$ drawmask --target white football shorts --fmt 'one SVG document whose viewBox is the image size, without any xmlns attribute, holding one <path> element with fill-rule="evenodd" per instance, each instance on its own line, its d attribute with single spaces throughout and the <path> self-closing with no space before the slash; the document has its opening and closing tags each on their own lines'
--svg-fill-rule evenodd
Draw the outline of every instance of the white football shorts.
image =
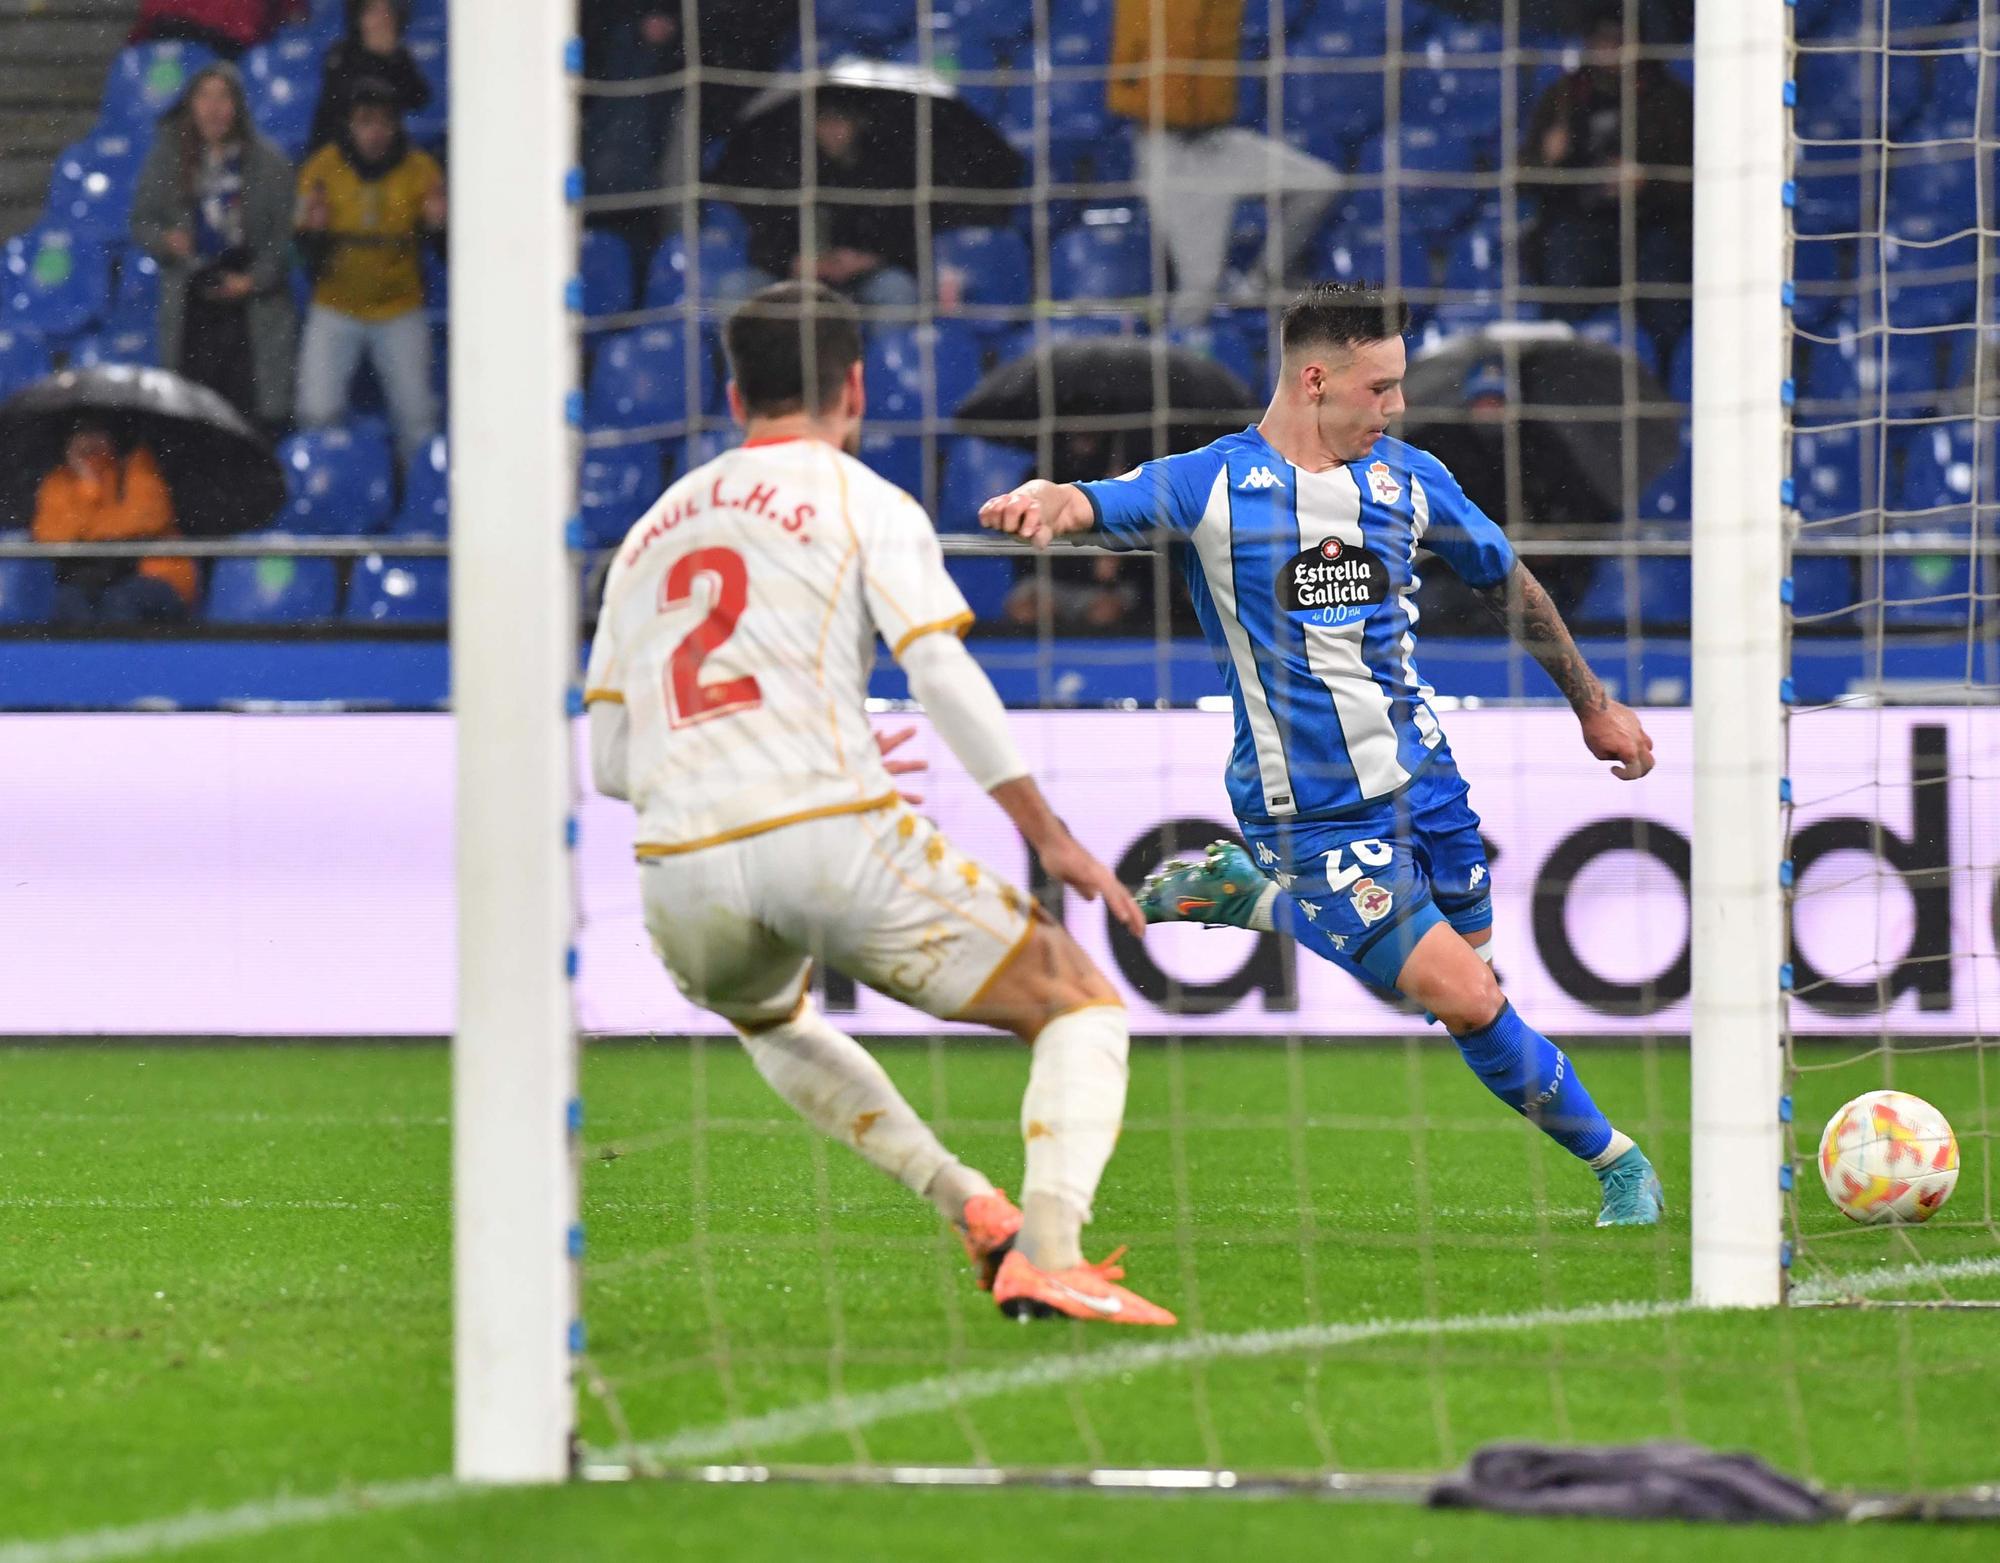
<svg viewBox="0 0 2000 1563">
<path fill-rule="evenodd" d="M 656 950 L 687 999 L 733 1022 L 752 1027 L 785 1021 L 801 1002 L 815 959 L 935 1017 L 949 1019 L 973 1004 L 1027 942 L 1032 929 L 1031 903 L 1016 887 L 959 853 L 931 822 L 900 806 L 807 821 L 689 852 L 642 860 L 640 871 L 646 922 Z"/>
</svg>

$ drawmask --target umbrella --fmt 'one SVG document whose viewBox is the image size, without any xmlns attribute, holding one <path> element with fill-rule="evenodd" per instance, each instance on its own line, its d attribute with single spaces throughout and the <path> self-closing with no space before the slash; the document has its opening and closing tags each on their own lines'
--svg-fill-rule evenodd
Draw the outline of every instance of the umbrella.
<svg viewBox="0 0 2000 1563">
<path fill-rule="evenodd" d="M 845 58 L 817 75 L 816 102 L 823 107 L 841 106 L 854 110 L 871 128 L 858 188 L 870 191 L 915 191 L 919 188 L 916 152 L 920 125 L 928 127 L 931 155 L 928 182 L 931 190 L 1006 190 L 1023 184 L 1026 164 L 993 124 L 958 96 L 949 81 L 914 66 Z M 709 179 L 720 185 L 793 192 L 801 187 L 802 130 L 800 89 L 790 86 L 770 89 L 752 100 L 730 132 Z M 1004 205 L 945 201 L 931 202 L 932 229 L 988 224 L 1005 220 Z M 768 209 L 761 203 L 746 203 L 750 217 Z M 838 198 L 840 185 L 822 185 L 829 198 Z"/>
<path fill-rule="evenodd" d="M 131 366 L 101 366 L 60 371 L 22 390 L 0 406 L 0 469 L 16 484 L 33 485 L 62 461 L 65 442 L 81 417 L 103 423 L 123 446 L 143 442 L 154 454 L 174 498 L 177 525 L 183 534 L 197 536 L 233 533 L 265 525 L 286 499 L 283 475 L 266 439 L 221 395 L 167 370 Z"/>
<path fill-rule="evenodd" d="M 1196 351 L 1159 340 L 1120 337 L 1058 341 L 993 369 L 977 384 L 957 410 L 956 419 L 974 432 L 1033 450 L 1052 413 L 1066 435 L 1123 434 L 1126 444 L 1143 443 L 1147 455 L 1162 424 L 1170 449 L 1200 444 L 1255 418 L 1252 392 L 1230 371 Z M 1118 470 L 1131 462 L 1113 455 L 1108 470 Z M 1107 475 L 1102 468 L 1082 474 L 1091 478 Z M 1044 397 L 1045 387 L 1053 391 L 1052 408 Z"/>
<path fill-rule="evenodd" d="M 1421 447 L 1432 432 L 1462 429 L 1466 384 L 1474 374 L 1497 367 L 1505 375 L 1509 402 L 1519 409 L 1523 448 L 1536 451 L 1539 459 L 1565 462 L 1573 476 L 1602 502 L 1620 510 L 1625 505 L 1625 448 L 1628 425 L 1634 439 L 1637 488 L 1643 492 L 1680 455 L 1679 407 L 1628 350 L 1575 336 L 1566 326 L 1498 327 L 1453 341 L 1411 364 L 1403 390 L 1411 410 L 1401 437 Z M 1626 399 L 1629 374 L 1635 399 Z"/>
</svg>

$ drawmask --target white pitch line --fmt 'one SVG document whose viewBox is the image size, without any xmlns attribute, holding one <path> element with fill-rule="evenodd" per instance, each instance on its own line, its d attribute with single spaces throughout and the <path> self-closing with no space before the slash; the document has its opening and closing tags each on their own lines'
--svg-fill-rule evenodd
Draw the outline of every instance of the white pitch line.
<svg viewBox="0 0 2000 1563">
<path fill-rule="evenodd" d="M 857 1430 L 885 1421 L 948 1410 L 953 1406 L 1043 1387 L 1068 1386 L 1155 1368 L 1328 1349 L 1383 1339 L 1445 1336 L 1651 1320 L 1701 1311 L 1691 1300 L 1611 1303 L 1509 1314 L 1387 1319 L 1225 1335 L 1201 1335 L 1038 1359 L 1015 1366 L 945 1375 L 872 1392 L 765 1413 L 736 1424 L 721 1423 L 638 1445 L 632 1451 L 591 1451 L 610 1461 L 629 1455 L 662 1466 L 701 1460 L 740 1450 L 766 1451 L 829 1433 Z M 1859 1296 L 1942 1281 L 2000 1275 L 2000 1256 L 1928 1265 L 1854 1271 L 1801 1283 L 1793 1292 L 1802 1302 Z"/>
<path fill-rule="evenodd" d="M 1397 1319 L 1185 1338 L 1040 1359 L 1013 1367 L 938 1377 L 852 1397 L 774 1411 L 742 1422 L 696 1429 L 640 1446 L 637 1453 L 659 1464 L 694 1462 L 750 1445 L 761 1452 L 821 1435 L 1038 1388 L 1089 1382 L 1123 1373 L 1207 1361 L 1251 1358 L 1400 1337 L 1461 1335 L 1652 1320 L 1703 1311 L 1687 1300 L 1612 1303 L 1500 1315 L 1466 1315 L 1435 1319 Z M 448 1503 L 489 1491 L 441 1476 L 365 1485 L 318 1496 L 287 1496 L 48 1539 L 0 1543 L 0 1563 L 102 1563 L 178 1552 L 195 1546 L 364 1514 Z M 1807 1301 L 1876 1294 L 1914 1286 L 2000 1275 L 2000 1256 L 1846 1272 L 1799 1284 L 1794 1294 Z M 592 1451 L 615 1460 L 626 1451 Z"/>
</svg>

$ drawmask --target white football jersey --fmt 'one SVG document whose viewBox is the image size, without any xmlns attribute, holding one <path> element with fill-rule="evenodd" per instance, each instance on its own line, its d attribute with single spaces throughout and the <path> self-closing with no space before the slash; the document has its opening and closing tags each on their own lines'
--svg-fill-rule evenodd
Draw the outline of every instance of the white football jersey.
<svg viewBox="0 0 2000 1563">
<path fill-rule="evenodd" d="M 586 682 L 586 699 L 622 701 L 629 721 L 629 794 L 639 816 L 638 855 L 663 857 L 816 817 L 873 810 L 898 802 L 863 707 L 878 632 L 894 653 L 925 632 L 964 633 L 973 616 L 948 573 L 930 517 L 912 497 L 825 442 L 803 438 L 746 444 L 677 480 L 627 534 L 609 573 Z"/>
</svg>

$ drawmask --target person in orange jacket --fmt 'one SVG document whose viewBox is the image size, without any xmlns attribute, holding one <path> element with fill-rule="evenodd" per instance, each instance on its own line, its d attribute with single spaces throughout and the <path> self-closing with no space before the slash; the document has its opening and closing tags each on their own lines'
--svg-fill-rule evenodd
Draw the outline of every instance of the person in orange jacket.
<svg viewBox="0 0 2000 1563">
<path fill-rule="evenodd" d="M 108 430 L 97 423 L 81 422 L 67 440 L 63 463 L 45 476 L 39 485 L 31 535 L 42 543 L 136 541 L 178 537 L 171 494 L 150 451 L 141 444 L 122 456 Z M 154 557 L 118 560 L 63 560 L 56 564 L 57 592 L 52 622 L 58 626 L 176 621 L 188 617 L 198 585 L 194 563 L 183 558 Z"/>
</svg>

